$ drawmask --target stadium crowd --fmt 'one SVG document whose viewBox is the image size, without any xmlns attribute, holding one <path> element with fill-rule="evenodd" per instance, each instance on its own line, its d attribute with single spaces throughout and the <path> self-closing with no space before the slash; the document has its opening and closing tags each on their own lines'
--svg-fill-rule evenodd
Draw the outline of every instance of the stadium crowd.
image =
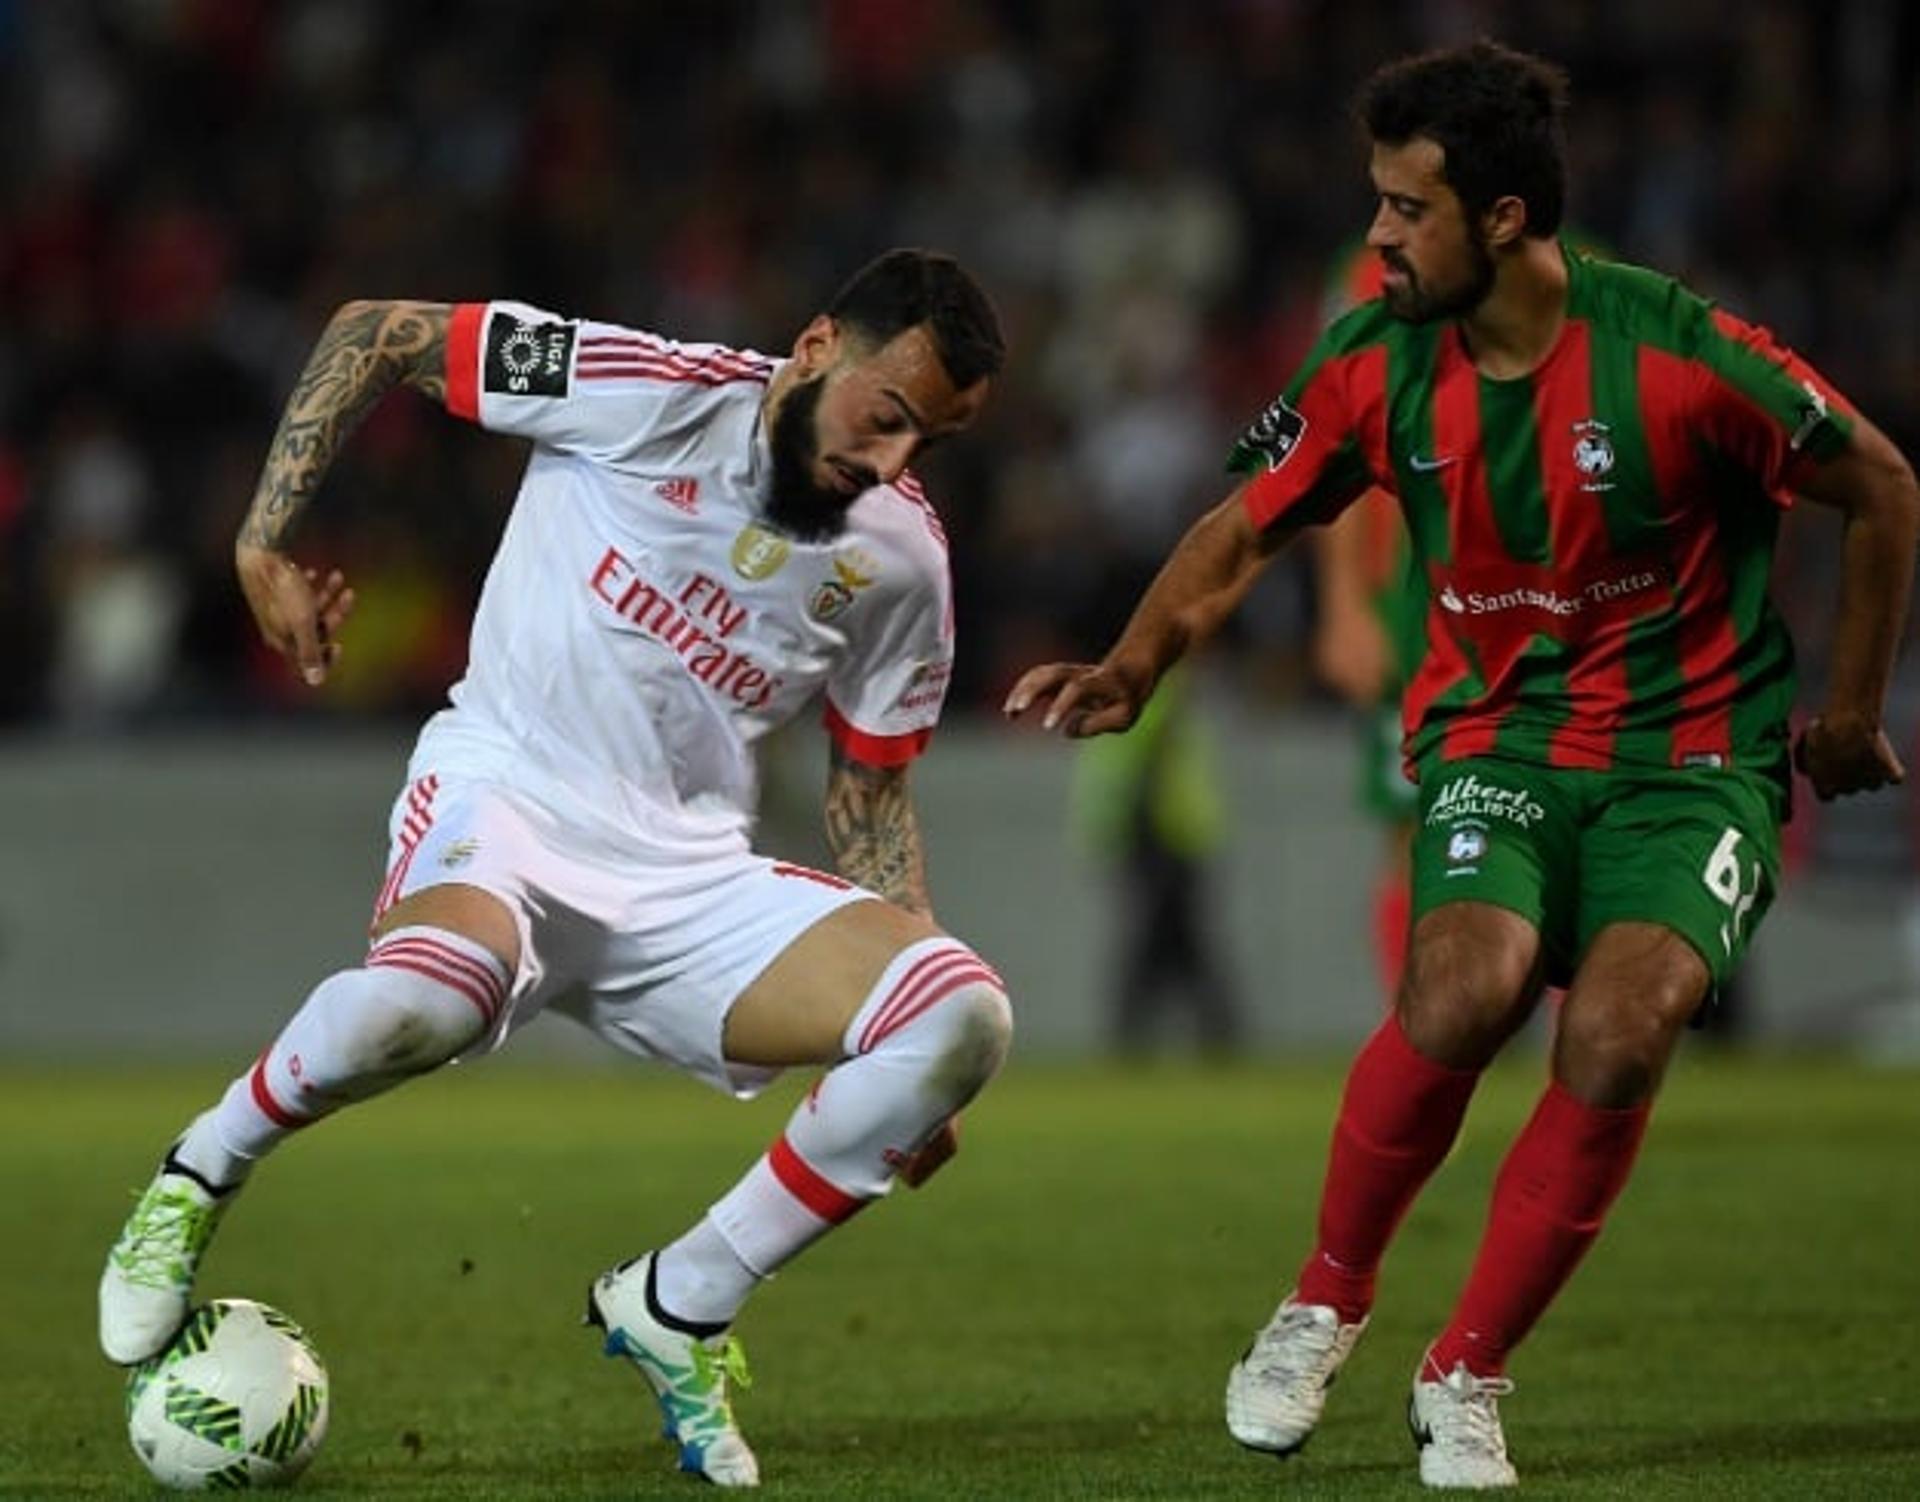
<svg viewBox="0 0 1920 1502">
<path fill-rule="evenodd" d="M 960 255 L 1000 300 L 1015 358 L 987 423 L 928 467 L 953 543 L 962 645 L 953 708 L 984 711 L 1027 662 L 1093 648 L 1198 508 L 1219 497 L 1231 433 L 1276 390 L 1318 329 L 1328 267 L 1371 212 L 1348 91 L 1390 53 L 1484 32 L 1564 61 L 1575 81 L 1572 220 L 1626 257 L 1673 269 L 1805 351 L 1912 454 L 1920 443 L 1920 19 L 1898 1 L 1528 0 L 711 0 L 698 4 L 381 3 L 377 0 L 0 0 L 0 66 L 7 133 L 0 262 L 0 725 L 104 729 L 278 714 L 418 716 L 462 663 L 467 613 L 512 492 L 520 454 L 401 396 L 384 403 L 347 451 L 299 549 L 349 572 L 362 601 L 340 674 L 317 700 L 257 646 L 231 574 L 231 545 L 280 403 L 328 312 L 351 296 L 516 297 L 544 307 L 777 352 L 847 270 L 889 244 L 930 244 Z M 1306 575 L 1293 568 L 1272 578 L 1238 623 L 1238 662 L 1251 691 L 1276 699 L 1305 693 Z M 1783 545 L 1783 601 L 1810 667 L 1822 661 L 1837 528 Z M 1912 653 L 1903 700 L 1920 698 Z"/>
</svg>

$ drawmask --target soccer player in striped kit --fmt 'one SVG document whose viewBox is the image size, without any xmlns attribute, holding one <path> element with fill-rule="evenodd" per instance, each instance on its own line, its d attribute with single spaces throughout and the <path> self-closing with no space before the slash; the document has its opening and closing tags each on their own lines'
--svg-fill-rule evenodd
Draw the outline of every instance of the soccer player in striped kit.
<svg viewBox="0 0 1920 1502">
<path fill-rule="evenodd" d="M 407 385 L 482 426 L 533 440 L 526 474 L 481 595 L 466 673 L 420 736 L 391 824 L 391 854 L 364 960 L 322 982 L 260 1057 L 173 1145 L 110 1254 L 100 1288 L 100 1339 L 111 1360 L 134 1363 L 161 1349 L 185 1316 L 208 1237 L 257 1160 L 297 1129 L 464 1053 L 489 1051 L 542 1009 L 563 1011 L 624 1050 L 672 1064 L 733 1095 L 752 1096 L 787 1065 L 828 1068 L 769 1151 L 678 1240 L 606 1271 L 588 1289 L 588 1317 L 653 1386 L 684 1469 L 724 1485 L 756 1485 L 759 1465 L 733 1420 L 728 1380 L 744 1371 L 728 1326 L 755 1285 L 903 1178 L 919 1183 L 954 1150 L 953 1116 L 999 1068 L 1011 1035 L 1009 1003 L 993 970 L 933 922 L 908 774 L 939 716 L 953 653 L 951 585 L 941 522 L 907 467 L 926 446 L 971 425 L 1004 358 L 999 322 L 980 288 L 950 257 L 891 251 L 855 275 L 780 359 L 552 315 L 515 303 L 350 302 L 331 320 L 288 402 L 235 551 L 240 581 L 263 634 L 312 684 L 324 681 L 353 599 L 344 579 L 297 566 L 286 540 L 352 426 L 389 387 Z M 750 849 L 755 741 L 820 698 L 832 744 L 825 821 L 836 874 L 780 863 Z"/>
<path fill-rule="evenodd" d="M 1840 512 L 1846 547 L 1827 703 L 1790 752 L 1820 798 L 1880 788 L 1904 776 L 1880 724 L 1920 529 L 1920 494 L 1907 460 L 1821 377 L 1765 334 L 1657 273 L 1585 258 L 1556 238 L 1564 190 L 1562 74 L 1540 60 L 1481 42 L 1388 65 L 1361 97 L 1377 205 L 1368 240 L 1385 265 L 1383 294 L 1333 323 L 1296 377 L 1234 450 L 1245 483 L 1185 536 L 1101 664 L 1045 664 L 1014 686 L 1009 713 L 1044 704 L 1046 723 L 1083 736 L 1126 726 L 1168 666 L 1221 622 L 1276 550 L 1377 483 L 1398 495 L 1425 583 L 1427 652 L 1405 698 L 1406 761 L 1420 784 L 1411 951 L 1394 1010 L 1355 1060 L 1336 1124 L 1314 1247 L 1291 1291 L 1228 1378 L 1227 1424 L 1244 1445 L 1286 1455 L 1312 1434 L 1329 1384 L 1367 1323 L 1380 1259 L 1405 1210 L 1452 1143 L 1480 1072 L 1531 1012 L 1546 980 L 1569 980 L 1545 1091 L 1498 1173 L 1483 1242 L 1451 1318 L 1417 1363 L 1409 1413 L 1425 1483 L 1484 1489 L 1515 1484 L 1498 1414 L 1509 1356 L 1574 1271 L 1627 1178 L 1675 1040 L 1737 959 L 1772 897 L 1789 788 L 1790 649 L 1766 588 L 1779 509 L 1797 495 Z"/>
</svg>

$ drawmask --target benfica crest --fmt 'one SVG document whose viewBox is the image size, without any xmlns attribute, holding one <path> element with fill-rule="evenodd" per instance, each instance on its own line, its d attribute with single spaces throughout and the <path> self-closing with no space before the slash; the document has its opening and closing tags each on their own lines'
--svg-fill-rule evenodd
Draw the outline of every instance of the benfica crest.
<svg viewBox="0 0 1920 1502">
<path fill-rule="evenodd" d="M 853 602 L 859 592 L 877 581 L 879 567 L 866 555 L 855 548 L 834 556 L 832 561 L 833 577 L 821 582 L 809 600 L 809 613 L 817 620 L 824 622 L 837 618 Z"/>
</svg>

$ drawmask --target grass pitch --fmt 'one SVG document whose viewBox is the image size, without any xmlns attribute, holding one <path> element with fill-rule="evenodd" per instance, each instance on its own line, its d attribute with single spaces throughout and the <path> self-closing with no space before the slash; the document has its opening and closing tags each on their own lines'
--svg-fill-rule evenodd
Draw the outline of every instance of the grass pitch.
<svg viewBox="0 0 1920 1502">
<path fill-rule="evenodd" d="M 1419 1495 L 1402 1415 L 1409 1369 L 1463 1280 L 1500 1152 L 1533 1103 L 1540 1067 L 1524 1060 L 1489 1076 L 1458 1149 L 1411 1215 L 1384 1271 L 1382 1304 L 1307 1451 L 1285 1464 L 1239 1450 L 1219 1419 L 1223 1376 L 1303 1256 L 1343 1063 L 1124 1071 L 1016 1063 L 969 1115 L 963 1155 L 924 1193 L 899 1192 L 763 1289 L 741 1322 L 758 1381 L 738 1405 L 774 1498 L 1303 1498 Z M 775 1133 L 802 1081 L 747 1107 L 648 1069 L 546 1073 L 507 1061 L 445 1072 L 343 1116 L 289 1145 L 251 1186 L 211 1253 L 200 1292 L 258 1297 L 293 1313 L 320 1345 L 333 1375 L 332 1433 L 299 1491 L 312 1498 L 696 1498 L 695 1484 L 676 1475 L 642 1385 L 576 1324 L 593 1273 L 680 1230 Z M 1588 1265 L 1515 1362 L 1507 1437 L 1530 1494 L 1606 1498 L 1898 1498 L 1920 1494 L 1920 1077 L 1827 1065 L 1700 1059 L 1675 1072 L 1635 1180 Z M 0 1496 L 35 1498 L 153 1496 L 123 1437 L 120 1379 L 95 1352 L 93 1290 L 103 1252 L 167 1137 L 223 1083 L 217 1072 L 14 1069 L 0 1075 L 0 1351 Z"/>
</svg>

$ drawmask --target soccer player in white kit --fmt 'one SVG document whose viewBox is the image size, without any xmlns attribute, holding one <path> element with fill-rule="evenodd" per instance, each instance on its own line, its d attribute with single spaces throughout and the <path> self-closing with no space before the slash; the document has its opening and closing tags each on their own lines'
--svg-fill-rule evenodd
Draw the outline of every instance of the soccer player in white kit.
<svg viewBox="0 0 1920 1502">
<path fill-rule="evenodd" d="M 490 1050 L 544 1008 L 566 1012 L 614 1044 L 748 1097 L 787 1065 L 829 1066 L 772 1147 L 681 1238 L 602 1273 L 588 1291 L 588 1318 L 654 1388 L 684 1469 L 725 1485 L 755 1485 L 759 1469 L 731 1414 L 727 1381 L 743 1370 L 729 1324 L 754 1286 L 903 1177 L 917 1184 L 954 1150 L 953 1116 L 994 1074 L 1010 1042 L 1011 1016 L 1000 978 L 932 920 L 907 772 L 938 718 L 953 653 L 951 590 L 942 526 L 907 467 L 927 444 L 971 425 L 1005 354 L 992 306 L 951 258 L 897 249 L 865 267 L 799 335 L 787 360 L 558 317 L 515 303 L 349 302 L 331 320 L 288 402 L 235 551 L 240 579 L 263 635 L 312 683 L 323 682 L 354 599 L 344 579 L 296 566 L 283 543 L 352 426 L 390 386 L 408 385 L 485 427 L 533 439 L 532 457 L 480 598 L 466 674 L 421 733 L 391 823 L 391 854 L 364 960 L 321 983 L 249 1070 L 173 1144 L 110 1254 L 100 1289 L 100 1341 L 111 1360 L 133 1364 L 162 1349 L 184 1320 L 207 1239 L 255 1162 L 294 1130 L 462 1054 Z M 820 697 L 832 744 L 825 819 L 837 875 L 778 862 L 751 850 L 755 741 Z"/>
</svg>

